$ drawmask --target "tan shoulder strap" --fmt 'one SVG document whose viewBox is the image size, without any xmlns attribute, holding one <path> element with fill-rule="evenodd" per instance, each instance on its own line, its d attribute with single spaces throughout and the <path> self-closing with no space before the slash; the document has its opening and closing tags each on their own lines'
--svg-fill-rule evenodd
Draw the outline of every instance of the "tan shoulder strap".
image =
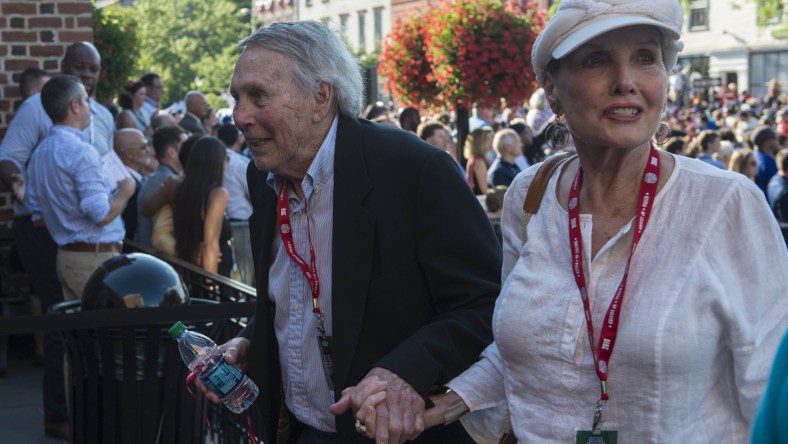
<svg viewBox="0 0 788 444">
<path fill-rule="evenodd" d="M 531 182 L 525 198 L 523 206 L 524 214 L 523 230 L 522 234 L 523 244 L 525 244 L 527 237 L 527 225 L 533 215 L 537 213 L 539 208 L 549 181 L 554 171 L 562 164 L 576 157 L 576 154 L 568 153 L 563 153 L 550 157 L 540 166 Z"/>
<path fill-rule="evenodd" d="M 553 173 L 559 165 L 575 156 L 573 153 L 564 153 L 552 156 L 545 160 L 543 164 L 537 171 L 534 178 L 531 182 L 523 205 L 523 209 L 525 213 L 534 214 L 538 212 L 542 199 L 548 183 Z"/>
</svg>

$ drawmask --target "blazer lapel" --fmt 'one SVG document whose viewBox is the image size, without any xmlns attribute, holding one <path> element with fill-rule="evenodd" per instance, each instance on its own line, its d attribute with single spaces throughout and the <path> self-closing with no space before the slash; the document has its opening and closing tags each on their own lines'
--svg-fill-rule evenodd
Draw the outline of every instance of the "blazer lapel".
<svg viewBox="0 0 788 444">
<path fill-rule="evenodd" d="M 366 301 L 366 295 L 371 273 L 375 232 L 375 216 L 366 209 L 362 203 L 373 188 L 364 163 L 364 144 L 361 125 L 358 120 L 340 114 L 339 118 L 335 151 L 335 165 L 333 223 L 333 234 L 332 317 L 335 373 L 334 377 L 335 395 L 339 398 L 339 392 L 345 387 L 358 381 L 347 381 L 362 327 Z"/>
</svg>

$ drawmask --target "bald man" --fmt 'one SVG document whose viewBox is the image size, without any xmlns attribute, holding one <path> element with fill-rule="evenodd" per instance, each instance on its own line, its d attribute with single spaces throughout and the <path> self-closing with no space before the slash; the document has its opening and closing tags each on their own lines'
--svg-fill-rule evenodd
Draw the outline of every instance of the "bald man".
<svg viewBox="0 0 788 444">
<path fill-rule="evenodd" d="M 10 189 L 14 189 L 14 240 L 23 265 L 29 276 L 35 293 L 41 298 L 42 309 L 46 311 L 50 306 L 63 300 L 62 289 L 56 273 L 57 246 L 45 226 L 33 226 L 30 212 L 23 204 L 25 192 L 25 168 L 34 150 L 49 134 L 52 122 L 43 107 L 39 92 L 23 102 L 11 123 L 0 147 L 0 180 Z M 44 411 L 45 433 L 49 436 L 64 439 L 68 438 L 68 419 L 65 401 L 62 370 L 62 347 L 57 334 L 46 334 L 45 339 Z M 101 59 L 95 47 L 87 42 L 78 42 L 69 46 L 61 64 L 62 73 L 75 76 L 80 79 L 88 96 L 92 96 L 98 82 Z M 110 112 L 91 97 L 88 101 L 90 115 L 89 124 L 84 133 L 88 143 L 101 157 L 112 149 L 114 121 Z"/>
<path fill-rule="evenodd" d="M 121 216 L 124 222 L 126 231 L 126 238 L 133 239 L 137 230 L 137 196 L 142 185 L 145 179 L 144 171 L 148 170 L 152 161 L 151 150 L 143 133 L 134 128 L 124 128 L 117 131 L 114 140 L 114 149 L 135 182 L 135 190 L 126 207 Z"/>
<path fill-rule="evenodd" d="M 202 124 L 202 120 L 208 113 L 209 106 L 203 93 L 198 91 L 190 91 L 186 94 L 185 99 L 186 113 L 179 123 L 180 126 L 192 134 L 207 134 Z"/>
</svg>

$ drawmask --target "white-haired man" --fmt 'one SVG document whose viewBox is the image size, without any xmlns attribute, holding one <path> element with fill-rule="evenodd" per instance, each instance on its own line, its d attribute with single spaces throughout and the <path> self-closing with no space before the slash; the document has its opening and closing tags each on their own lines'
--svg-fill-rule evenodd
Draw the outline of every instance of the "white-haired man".
<svg viewBox="0 0 788 444">
<path fill-rule="evenodd" d="M 265 389 L 257 402 L 265 419 L 264 441 L 274 442 L 281 401 L 278 387 L 283 386 L 286 415 L 299 430 L 298 443 L 369 442 L 364 420 L 377 420 L 377 439 L 400 442 L 417 436 L 424 425 L 408 421 L 405 412 L 423 411 L 427 394 L 468 366 L 491 341 L 491 314 L 500 286 L 501 251 L 489 222 L 450 157 L 405 131 L 356 118 L 362 108 L 363 88 L 358 64 L 337 35 L 318 22 L 277 23 L 260 29 L 242 42 L 244 49 L 236 65 L 230 89 L 235 100 L 234 121 L 243 132 L 254 159 L 247 172 L 253 212 L 249 222 L 258 293 L 256 318 L 240 336 L 224 345 L 229 361 L 248 365 L 251 378 Z M 469 439 L 457 425 L 424 433 L 418 442 L 465 442 Z M 386 399 L 369 414 L 350 401 L 361 399 L 367 388 L 384 386 Z"/>
</svg>

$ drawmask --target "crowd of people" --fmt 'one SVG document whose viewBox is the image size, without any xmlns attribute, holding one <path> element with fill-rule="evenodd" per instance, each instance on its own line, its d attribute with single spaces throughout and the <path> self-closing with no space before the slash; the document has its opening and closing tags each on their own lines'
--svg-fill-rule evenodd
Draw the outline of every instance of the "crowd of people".
<svg viewBox="0 0 788 444">
<path fill-rule="evenodd" d="M 474 105 L 463 147 L 450 112 L 427 116 L 412 106 L 397 111 L 378 103 L 362 110 L 363 88 L 357 62 L 336 34 L 318 22 L 279 23 L 257 30 L 244 40 L 231 84 L 234 115 L 219 119 L 201 91 L 190 91 L 184 96 L 185 113 L 179 117 L 162 108 L 163 79 L 152 72 L 125 84 L 116 104 L 102 105 L 92 99 L 102 61 L 93 45 L 81 41 L 67 48 L 60 77 L 30 70 L 19 85 L 27 95 L 0 146 L 0 179 L 15 192 L 15 243 L 44 309 L 62 299 L 78 299 L 93 268 L 120 252 L 124 238 L 229 277 L 234 269 L 231 221 L 248 221 L 258 298 L 256 316 L 238 337 L 223 345 L 228 363 L 240 365 L 263 390 L 257 402 L 264 420 L 264 441 L 301 443 L 378 442 L 497 442 L 507 433 L 522 441 L 574 442 L 660 442 L 667 429 L 678 442 L 742 442 L 749 435 L 779 341 L 787 327 L 788 255 L 775 220 L 788 222 L 788 103 L 775 81 L 761 100 L 729 92 L 708 103 L 691 94 L 669 96 L 669 79 L 681 48 L 682 11 L 678 1 L 636 2 L 622 14 L 612 14 L 612 0 L 564 0 L 534 44 L 532 58 L 539 89 L 521 106 Z M 44 337 L 46 433 L 61 437 L 68 431 L 62 383 L 62 350 L 50 336 Z M 490 218 L 500 219 L 500 240 L 491 228 Z M 211 400 L 219 399 L 197 382 Z"/>
<path fill-rule="evenodd" d="M 245 176 L 250 157 L 242 153 L 244 137 L 231 121 L 220 122 L 200 91 L 190 91 L 184 98 L 186 111 L 182 119 L 160 108 L 164 84 L 160 76 L 150 73 L 128 82 L 118 96 L 118 103 L 107 106 L 93 99 L 101 64 L 99 53 L 91 43 L 79 42 L 68 47 L 61 66 L 61 76 L 31 68 L 20 75 L 20 88 L 24 98 L 0 146 L 0 178 L 14 194 L 14 247 L 33 286 L 33 314 L 40 314 L 59 301 L 79 299 L 92 272 L 108 259 L 121 253 L 124 239 L 130 239 L 161 254 L 173 256 L 231 278 L 235 269 L 231 221 L 246 221 L 252 213 Z M 62 347 L 56 335 L 37 335 L 35 356 L 45 367 L 44 397 L 45 433 L 58 438 L 68 437 L 62 373 Z"/>
</svg>

